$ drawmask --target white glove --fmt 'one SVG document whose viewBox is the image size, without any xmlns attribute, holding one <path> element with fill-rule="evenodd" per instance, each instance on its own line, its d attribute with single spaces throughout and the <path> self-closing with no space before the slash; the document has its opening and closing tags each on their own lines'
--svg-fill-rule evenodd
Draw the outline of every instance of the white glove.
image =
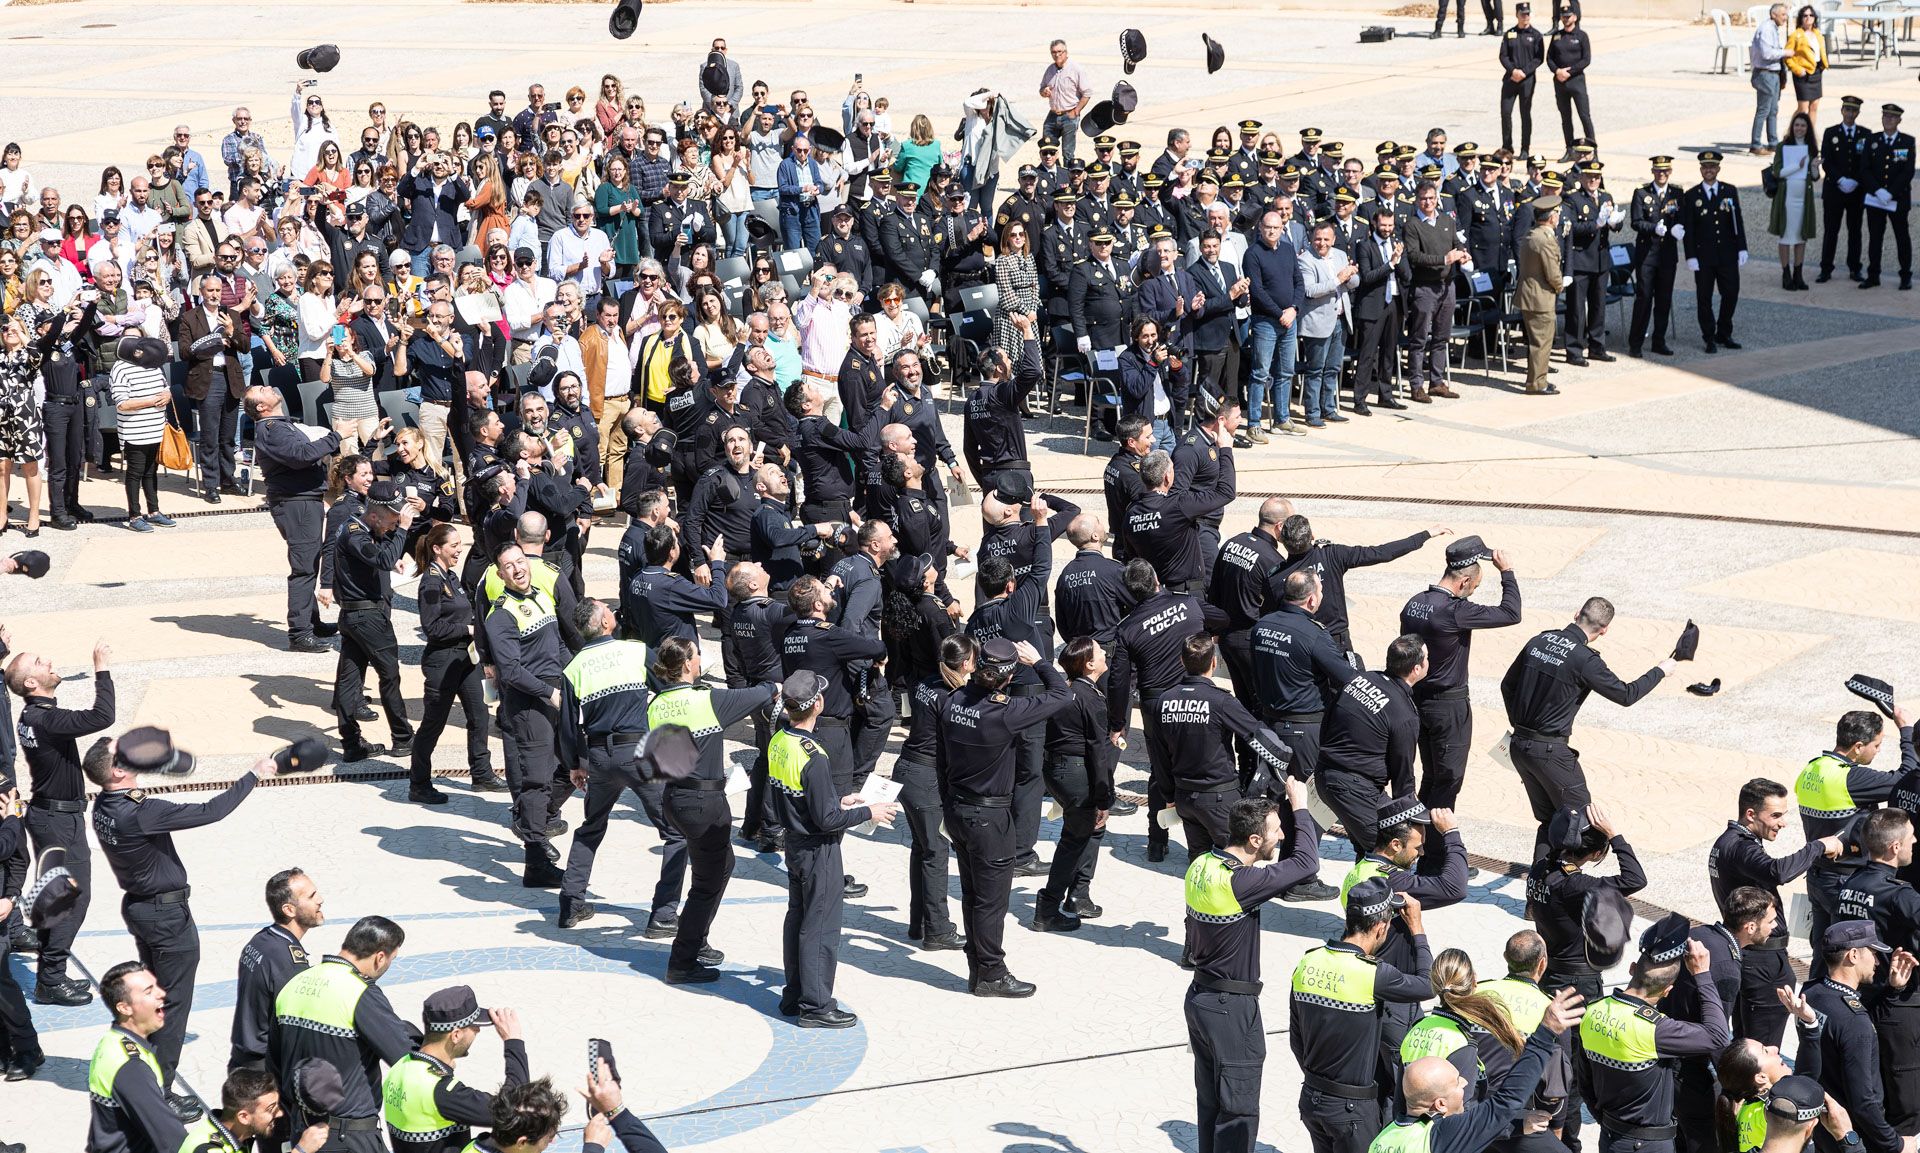
<svg viewBox="0 0 1920 1153">
<path fill-rule="evenodd" d="M 1655 235 L 1659 237 L 1665 237 L 1668 232 L 1667 224 L 1663 221 L 1656 224 Z"/>
<path fill-rule="evenodd" d="M 1683 240 L 1686 232 L 1684 224 L 1676 224 L 1672 226 L 1671 233 L 1676 240 Z"/>
<path fill-rule="evenodd" d="M 1092 347 L 1090 336 L 1081 336 L 1076 339 L 1076 347 L 1079 352 L 1084 355 L 1090 352 Z"/>
<path fill-rule="evenodd" d="M 1612 212 L 1609 219 L 1611 226 L 1616 227 L 1622 224 L 1627 214 L 1620 208 L 1616 207 Z"/>
<path fill-rule="evenodd" d="M 1562 276 L 1561 286 L 1563 289 L 1571 286 L 1573 281 L 1571 276 Z"/>
<path fill-rule="evenodd" d="M 1748 261 L 1749 253 L 1744 250 L 1738 253 L 1737 260 L 1738 267 L 1744 268 Z"/>
<path fill-rule="evenodd" d="M 1859 186 L 1856 179 L 1849 177 L 1841 177 L 1837 182 L 1838 186 L 1843 193 L 1852 194 Z"/>
<path fill-rule="evenodd" d="M 1689 271 L 1696 273 L 1699 271 L 1699 261 L 1694 258 L 1688 258 L 1686 263 Z"/>
<path fill-rule="evenodd" d="M 931 269 L 925 269 L 919 278 L 919 282 L 924 289 L 931 290 L 936 282 L 936 277 L 935 272 Z"/>
</svg>

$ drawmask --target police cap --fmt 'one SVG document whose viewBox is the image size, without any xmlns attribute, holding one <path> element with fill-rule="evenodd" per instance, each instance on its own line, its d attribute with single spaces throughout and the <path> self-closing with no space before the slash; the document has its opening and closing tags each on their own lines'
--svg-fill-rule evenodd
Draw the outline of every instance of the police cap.
<svg viewBox="0 0 1920 1153">
<path fill-rule="evenodd" d="M 82 893 L 79 883 L 64 866 L 66 850 L 58 845 L 42 851 L 37 861 L 37 879 L 21 898 L 28 924 L 37 931 L 50 933 L 72 921 Z"/>
<path fill-rule="evenodd" d="M 1643 963 L 1658 966 L 1678 961 L 1687 954 L 1691 932 L 1691 923 L 1683 914 L 1668 913 L 1642 933 L 1639 944 Z"/>
<path fill-rule="evenodd" d="M 1344 185 L 1334 190 L 1333 199 L 1336 203 L 1358 203 L 1360 197 L 1350 188 Z"/>
<path fill-rule="evenodd" d="M 1798 1123 L 1804 1123 L 1818 1119 L 1826 1113 L 1827 1094 L 1822 1084 L 1811 1076 L 1795 1074 L 1785 1077 L 1771 1086 L 1766 1103 L 1766 1111 Z"/>
<path fill-rule="evenodd" d="M 1239 122 L 1238 126 L 1241 133 L 1250 135 L 1258 133 L 1262 126 L 1262 122 L 1248 118 Z"/>
<path fill-rule="evenodd" d="M 1477 535 L 1469 535 L 1449 544 L 1445 551 L 1445 563 L 1448 570 L 1467 568 L 1481 561 L 1492 559 L 1492 552 L 1484 544 L 1481 537 Z"/>
<path fill-rule="evenodd" d="M 634 752 L 643 779 L 673 781 L 682 780 L 692 775 L 698 763 L 699 755 L 689 730 L 681 724 L 665 724 L 651 728 Z"/>
<path fill-rule="evenodd" d="M 160 773 L 168 775 L 186 775 L 193 771 L 195 759 L 191 753 L 175 748 L 168 730 L 153 726 L 141 726 L 130 730 L 121 736 L 115 744 L 114 758 L 118 763 L 132 772 Z"/>
<path fill-rule="evenodd" d="M 1617 963 L 1623 955 L 1630 936 L 1633 912 L 1624 894 L 1614 887 L 1603 887 L 1588 894 L 1582 909 L 1581 924 L 1586 960 L 1596 968 L 1605 969 Z"/>
<path fill-rule="evenodd" d="M 1724 155 L 1718 150 L 1704 150 L 1697 155 L 1697 162 L 1703 167 L 1709 165 L 1718 166 L 1724 161 Z"/>
<path fill-rule="evenodd" d="M 1892 953 L 1891 947 L 1882 941 L 1873 920 L 1853 919 L 1835 922 L 1827 928 L 1822 941 L 1823 951 L 1830 954 L 1860 947 L 1865 947 L 1882 954 Z"/>
<path fill-rule="evenodd" d="M 802 669 L 794 672 L 782 682 L 781 693 L 789 709 L 801 711 L 811 707 L 821 696 L 828 683 L 825 677 L 811 670 Z"/>
<path fill-rule="evenodd" d="M 1034 493 L 1033 481 L 1029 473 L 1013 470 L 1003 470 L 995 474 L 995 482 L 990 494 L 1007 504 L 1020 505 L 1031 503 Z M 1110 242 L 1114 238 L 1103 230 L 1101 234 Z"/>
<path fill-rule="evenodd" d="M 1864 102 L 1862 98 L 1852 95 L 1847 95 L 1842 97 L 1840 102 L 1843 108 L 1848 107 L 1857 109 L 1863 106 Z"/>
<path fill-rule="evenodd" d="M 300 1111 L 311 1118 L 329 1117 L 345 1103 L 346 1095 L 340 1073 L 332 1063 L 320 1058 L 309 1058 L 294 1066 L 291 1078 L 291 1094 Z"/>
<path fill-rule="evenodd" d="M 1324 134 L 1322 130 L 1316 127 L 1309 127 L 1301 130 L 1298 137 L 1304 146 L 1317 143 L 1323 139 Z"/>
<path fill-rule="evenodd" d="M 926 573 L 935 567 L 934 559 L 929 553 L 914 555 L 900 555 L 888 564 L 888 574 L 895 588 L 910 597 L 918 597 L 922 590 Z"/>
<path fill-rule="evenodd" d="M 1650 158 L 1651 169 L 1656 172 L 1673 170 L 1674 158 L 1669 155 L 1657 155 Z"/>
<path fill-rule="evenodd" d="M 1366 879 L 1356 883 L 1349 888 L 1345 896 L 1346 905 L 1349 913 L 1357 911 L 1362 916 L 1372 917 L 1388 911 L 1392 906 L 1393 893 L 1389 885 L 1382 879 L 1376 877 Z"/>
<path fill-rule="evenodd" d="M 1055 191 L 1052 198 L 1055 203 L 1075 203 L 1079 198 L 1078 194 L 1067 188 L 1062 188 Z"/>
<path fill-rule="evenodd" d="M 1430 824 L 1431 820 L 1427 808 L 1416 795 L 1411 794 L 1383 801 L 1377 811 L 1376 828 L 1382 832 L 1403 824 Z"/>
<path fill-rule="evenodd" d="M 1872 703 L 1889 719 L 1894 719 L 1894 695 L 1893 686 L 1887 681 L 1861 674 L 1852 674 L 1845 683 L 1845 688 L 1850 692 Z"/>
<path fill-rule="evenodd" d="M 1590 823 L 1584 810 L 1574 806 L 1563 806 L 1555 812 L 1549 820 L 1547 830 L 1547 846 L 1550 851 L 1562 855 L 1579 851 Z"/>
<path fill-rule="evenodd" d="M 378 507 L 397 512 L 404 508 L 405 498 L 399 487 L 390 481 L 376 480 L 368 488 L 365 498 L 368 508 Z"/>
<path fill-rule="evenodd" d="M 993 674 L 1009 672 L 1018 662 L 1018 652 L 1012 641 L 1003 637 L 989 640 L 982 645 L 980 652 L 980 664 L 983 670 Z"/>
<path fill-rule="evenodd" d="M 50 560 L 46 552 L 35 550 L 27 550 L 13 554 L 12 558 L 18 571 L 33 579 L 38 579 L 46 575 L 50 567 Z"/>
<path fill-rule="evenodd" d="M 1017 173 L 1020 180 L 1037 179 L 1038 173 L 1038 169 L 1033 164 L 1021 165 Z"/>
<path fill-rule="evenodd" d="M 304 737 L 273 753 L 272 758 L 281 774 L 315 771 L 325 766 L 331 758 L 330 746 L 322 739 L 315 737 Z"/>
<path fill-rule="evenodd" d="M 473 990 L 467 985 L 458 985 L 436 991 L 428 996 L 423 1003 L 422 1016 L 423 1029 L 429 1033 L 449 1033 L 458 1029 L 476 1025 L 487 1026 L 493 1022 L 488 1010 L 479 1006 Z"/>
<path fill-rule="evenodd" d="M 1884 103 L 1881 108 L 1883 114 L 1899 117 L 1904 115 L 1904 111 L 1902 107 L 1893 103 Z"/>
</svg>

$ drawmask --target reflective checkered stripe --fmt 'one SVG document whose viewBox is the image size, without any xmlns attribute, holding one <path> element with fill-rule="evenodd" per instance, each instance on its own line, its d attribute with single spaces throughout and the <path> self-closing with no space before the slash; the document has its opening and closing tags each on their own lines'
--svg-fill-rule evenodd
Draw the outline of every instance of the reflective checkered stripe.
<svg viewBox="0 0 1920 1153">
<path fill-rule="evenodd" d="M 783 728 L 773 736 L 768 748 L 770 785 L 790 796 L 798 798 L 805 796 L 804 770 L 813 753 L 820 747 L 802 733 Z"/>
<path fill-rule="evenodd" d="M 697 689 L 691 685 L 679 685 L 664 690 L 653 698 L 648 710 L 648 728 L 656 730 L 667 724 L 676 724 L 687 728 L 696 741 L 719 734 L 723 731 L 713 707 L 711 692 Z"/>
<path fill-rule="evenodd" d="M 275 998 L 275 1017 L 280 1025 L 336 1038 L 357 1039 L 354 1017 L 358 1002 L 368 988 L 368 981 L 351 965 L 340 959 L 330 957 L 294 975 Z"/>
<path fill-rule="evenodd" d="M 1238 862 L 1222 853 L 1213 851 L 1196 858 L 1189 867 L 1185 876 L 1185 897 L 1188 916 L 1195 921 L 1211 924 L 1231 924 L 1239 921 L 1250 915 L 1240 905 L 1233 891 L 1232 878 Z"/>
</svg>

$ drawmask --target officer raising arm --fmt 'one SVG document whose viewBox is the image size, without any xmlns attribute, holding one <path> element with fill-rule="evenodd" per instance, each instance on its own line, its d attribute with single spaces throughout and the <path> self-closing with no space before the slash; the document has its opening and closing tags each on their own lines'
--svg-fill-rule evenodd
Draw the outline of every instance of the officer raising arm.
<svg viewBox="0 0 1920 1153">
<path fill-rule="evenodd" d="M 492 1027 L 503 1040 L 505 1073 L 500 1092 L 506 1092 L 528 1081 L 528 1060 L 517 1013 L 509 1008 L 480 1008 L 471 987 L 453 986 L 428 995 L 421 1010 L 424 1035 L 419 1047 L 392 1065 L 383 1082 L 384 1117 L 395 1153 L 456 1153 L 469 1147 L 470 1127 L 490 1126 L 496 1095 L 464 1084 L 455 1076 L 455 1064 L 469 1053 L 483 1031 Z"/>
<path fill-rule="evenodd" d="M 1319 830 L 1306 806 L 1304 786 L 1296 780 L 1287 780 L 1285 809 L 1263 796 L 1235 801 L 1226 812 L 1225 846 L 1194 857 L 1185 878 L 1187 951 L 1194 975 L 1186 996 L 1185 1013 L 1194 1060 L 1199 1129 L 1206 1145 L 1220 1150 L 1252 1148 L 1258 1128 L 1260 1075 L 1267 1052 L 1261 1010 L 1260 907 L 1304 879 L 1317 875 Z"/>
<path fill-rule="evenodd" d="M 1797 777 L 1794 789 L 1807 842 L 1843 834 L 1863 810 L 1873 809 L 1892 795 L 1903 774 L 1871 768 L 1885 740 L 1883 720 L 1877 712 L 1857 710 L 1844 713 L 1837 723 L 1833 749 L 1810 760 Z M 1839 919 L 1836 910 L 1839 887 L 1852 868 L 1835 860 L 1815 860 L 1807 873 L 1806 890 L 1812 910 L 1810 941 L 1821 941 L 1828 925 Z M 1892 711 L 1899 729 L 1903 773 L 1920 767 L 1913 740 L 1913 714 L 1909 706 L 1895 706 Z M 1821 972 L 1822 956 L 1816 951 L 1810 971 L 1816 976 Z"/>
<path fill-rule="evenodd" d="M 1438 582 L 1409 600 L 1400 613 L 1400 632 L 1419 635 L 1428 647 L 1429 671 L 1412 691 L 1420 716 L 1419 748 L 1423 773 L 1419 792 L 1421 800 L 1431 808 L 1452 808 L 1459 797 L 1473 732 L 1468 686 L 1471 649 L 1474 630 L 1509 627 L 1521 620 L 1521 596 L 1511 562 L 1503 551 L 1488 550 L 1479 536 L 1469 536 L 1447 545 L 1445 570 Z M 1483 560 L 1489 560 L 1500 574 L 1501 596 L 1498 606 L 1478 605 L 1470 599 L 1481 585 Z"/>
<path fill-rule="evenodd" d="M 1468 1081 L 1446 1057 L 1425 1056 L 1408 1063 L 1402 1076 L 1401 1095 L 1406 1110 L 1379 1133 L 1368 1148 L 1371 1153 L 1480 1153 L 1507 1133 L 1528 1103 L 1558 1045 L 1557 1038 L 1579 1023 L 1585 1011 L 1578 997 L 1570 990 L 1563 990 L 1545 1008 L 1535 1029 L 1528 1035 L 1517 1060 L 1486 1096 L 1467 1106 Z"/>
</svg>

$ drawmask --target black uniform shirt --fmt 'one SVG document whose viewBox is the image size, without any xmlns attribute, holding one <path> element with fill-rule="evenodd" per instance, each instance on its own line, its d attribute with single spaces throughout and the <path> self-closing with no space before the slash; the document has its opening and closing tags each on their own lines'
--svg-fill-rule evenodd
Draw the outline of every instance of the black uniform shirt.
<svg viewBox="0 0 1920 1153">
<path fill-rule="evenodd" d="M 818 536 L 813 526 L 796 521 L 786 501 L 763 498 L 754 512 L 750 533 L 752 559 L 768 572 L 770 589 L 777 592 L 784 590 L 805 573 L 805 565 L 799 548 L 801 544 Z"/>
<path fill-rule="evenodd" d="M 937 672 L 913 685 L 911 694 L 912 706 L 907 735 L 900 749 L 898 759 L 903 762 L 931 766 L 935 764 L 937 757 L 937 730 L 938 718 L 950 690 L 941 674 Z"/>
<path fill-rule="evenodd" d="M 375 533 L 367 524 L 362 513 L 351 518 L 332 545 L 335 558 L 333 588 L 339 602 L 373 602 L 387 606 L 391 599 L 391 575 L 404 552 L 405 536 L 397 527 L 383 534 Z"/>
<path fill-rule="evenodd" d="M 125 895 L 136 901 L 187 888 L 188 876 L 170 834 L 211 824 L 229 815 L 259 782 L 254 773 L 249 770 L 223 791 L 202 803 L 184 804 L 147 796 L 143 790 L 108 789 L 95 798 L 92 820 L 95 835 Z"/>
<path fill-rule="evenodd" d="M 1285 577 L 1296 571 L 1314 572 L 1321 581 L 1322 601 L 1314 615 L 1343 650 L 1351 648 L 1344 578 L 1349 569 L 1383 564 L 1417 550 L 1431 537 L 1424 529 L 1406 538 L 1374 546 L 1352 546 L 1317 540 L 1301 554 L 1287 557 L 1284 563 L 1270 575 L 1268 586 L 1269 603 L 1279 604 Z"/>
<path fill-rule="evenodd" d="M 1209 630 L 1209 609 L 1196 597 L 1163 589 L 1133 608 L 1117 628 L 1110 664 L 1107 716 L 1111 732 L 1125 731 L 1130 717 L 1132 693 L 1128 690 L 1136 684 L 1144 708 L 1151 709 L 1151 701 L 1186 678 L 1181 656 L 1186 638 Z"/>
<path fill-rule="evenodd" d="M 1212 435 L 1204 426 L 1197 426 L 1180 439 L 1171 455 L 1176 476 L 1175 489 L 1186 488 L 1198 492 L 1212 491 L 1218 486 L 1222 473 L 1235 474 L 1233 448 L 1218 448 Z M 1200 516 L 1197 522 L 1218 528 L 1224 515 L 1221 508 Z"/>
<path fill-rule="evenodd" d="M 784 633 L 781 645 L 783 677 L 803 669 L 811 670 L 827 680 L 822 717 L 848 719 L 853 713 L 853 701 L 849 686 L 848 666 L 857 661 L 870 661 L 885 655 L 885 643 L 878 637 L 864 637 L 849 629 L 836 627 L 824 620 L 809 617 L 796 620 Z"/>
<path fill-rule="evenodd" d="M 114 723 L 116 707 L 115 687 L 109 670 L 96 671 L 93 705 L 85 711 L 60 708 L 52 695 L 35 695 L 25 700 L 17 723 L 18 745 L 26 760 L 33 799 L 84 802 L 86 795 L 77 738 L 105 730 Z"/>
<path fill-rule="evenodd" d="M 759 504 L 752 467 L 736 472 L 723 462 L 707 470 L 695 484 L 682 519 L 684 544 L 702 551 L 695 566 L 707 564 L 703 553 L 716 536 L 723 537 L 723 546 L 730 558 L 750 555 L 752 523 Z"/>
<path fill-rule="evenodd" d="M 1508 29 L 1503 35 L 1499 53 L 1499 61 L 1504 74 L 1518 69 L 1530 77 L 1544 61 L 1545 51 L 1544 38 L 1538 29 L 1533 27 L 1521 28 L 1516 26 Z"/>
<path fill-rule="evenodd" d="M 781 678 L 780 636 L 795 619 L 789 607 L 765 597 L 754 597 L 734 604 L 729 619 L 729 634 L 733 641 L 729 654 L 737 666 L 726 669 L 730 679 L 737 676 L 740 683 L 776 681 Z"/>
<path fill-rule="evenodd" d="M 1094 809 L 1110 808 L 1115 798 L 1113 776 L 1120 752 L 1111 742 L 1106 728 L 1106 704 L 1104 695 L 1096 683 L 1085 678 L 1075 678 L 1068 682 L 1075 699 L 1070 706 L 1053 715 L 1048 722 L 1045 750 L 1047 762 L 1052 765 L 1064 757 L 1081 760 L 1088 774 L 1090 799 Z"/>
<path fill-rule="evenodd" d="M 1242 913 L 1233 920 L 1221 921 L 1186 916 L 1186 933 L 1194 972 L 1219 980 L 1254 982 L 1262 980 L 1260 907 L 1303 880 L 1318 876 L 1319 862 L 1317 846 L 1321 831 L 1305 808 L 1288 810 L 1283 819 L 1286 825 L 1285 851 L 1270 863 L 1257 866 L 1242 865 L 1228 853 L 1213 851 L 1231 871 L 1232 893 Z"/>
<path fill-rule="evenodd" d="M 1081 549 L 1062 570 L 1054 590 L 1054 612 L 1060 635 L 1070 640 L 1082 636 L 1091 636 L 1109 650 L 1113 647 L 1117 627 L 1134 603 L 1123 582 L 1125 566 L 1101 553 L 1097 548 Z"/>
<path fill-rule="evenodd" d="M 622 590 L 619 612 L 621 620 L 636 638 L 653 647 L 669 637 L 697 640 L 696 613 L 724 613 L 729 605 L 724 585 L 726 568 L 724 561 L 712 564 L 711 584 L 703 586 L 657 565 L 644 566 Z"/>
<path fill-rule="evenodd" d="M 1816 839 L 1794 853 L 1776 858 L 1768 853 L 1759 837 L 1737 821 L 1729 821 L 1727 827 L 1711 846 L 1708 856 L 1708 876 L 1715 900 L 1724 918 L 1728 900 L 1734 889 L 1744 886 L 1758 888 L 1772 896 L 1777 908 L 1785 909 L 1778 887 L 1798 878 L 1823 856 L 1823 849 Z M 1755 948 L 1784 948 L 1789 934 L 1785 916 L 1779 916 L 1769 942 Z"/>
<path fill-rule="evenodd" d="M 1235 477 L 1231 455 L 1220 458 L 1219 470 L 1212 487 L 1164 493 L 1146 491 L 1128 508 L 1126 526 L 1134 553 L 1150 562 L 1164 584 L 1174 585 L 1198 581 L 1204 573 L 1204 542 L 1197 526 L 1231 502 L 1235 494 Z"/>
<path fill-rule="evenodd" d="M 268 504 L 291 498 L 320 498 L 327 485 L 326 461 L 340 449 L 338 435 L 329 431 L 317 438 L 310 438 L 302 426 L 283 415 L 262 420 L 255 424 L 255 458 L 261 468 Z"/>
<path fill-rule="evenodd" d="M 1802 986 L 1808 1005 L 1826 1018 L 1819 1046 L 1797 1054 L 1795 1072 L 1814 1077 L 1847 1111 L 1868 1153 L 1897 1153 L 1905 1146 L 1901 1136 L 1887 1120 L 1878 1037 L 1869 1012 L 1885 995 L 1884 986 L 1870 985 L 1857 991 L 1827 977 Z M 1841 1147 L 1829 1140 L 1816 1143 L 1826 1153 Z"/>
<path fill-rule="evenodd" d="M 1107 523 L 1115 538 L 1116 556 L 1128 560 L 1133 554 L 1126 527 L 1127 513 L 1134 503 L 1146 490 L 1145 482 L 1140 478 L 1139 469 L 1144 456 L 1136 455 L 1122 445 L 1114 454 L 1107 464 L 1103 474 L 1103 487 L 1107 509 Z M 1176 473 L 1176 486 L 1180 479 Z"/>
<path fill-rule="evenodd" d="M 1626 839 L 1616 834 L 1609 843 L 1618 862 L 1617 876 L 1600 876 L 1569 869 L 1544 859 L 1533 863 L 1527 875 L 1527 914 L 1542 937 L 1548 950 L 1547 988 L 1588 976 L 1597 982 L 1599 974 L 1587 959 L 1581 918 L 1588 893 L 1603 888 L 1614 888 L 1627 897 L 1646 887 L 1646 875 Z"/>
<path fill-rule="evenodd" d="M 488 652 L 497 671 L 497 681 L 500 686 L 540 700 L 548 699 L 551 684 L 561 676 L 567 662 L 553 603 L 534 588 L 523 594 L 508 587 L 486 616 L 484 626 Z M 534 602 L 524 622 L 509 606 L 524 601 Z"/>
<path fill-rule="evenodd" d="M 1521 620 L 1521 598 L 1514 572 L 1501 572 L 1501 600 L 1497 606 L 1481 605 L 1435 584 L 1409 600 L 1400 613 L 1400 632 L 1417 634 L 1426 642 L 1429 665 L 1428 674 L 1412 688 L 1415 701 L 1424 701 L 1467 685 L 1473 629 L 1508 627 Z"/>
<path fill-rule="evenodd" d="M 264 1069 L 267 1058 L 269 1037 L 275 1022 L 274 1005 L 278 992 L 292 976 L 308 967 L 312 963 L 300 939 L 279 925 L 269 925 L 257 931 L 243 948 L 239 961 L 229 1066 L 247 1065 Z"/>
<path fill-rule="evenodd" d="M 979 384 L 967 399 L 963 420 L 963 452 L 977 479 L 983 479 L 999 468 L 1027 462 L 1027 448 L 1021 410 L 1025 399 L 1040 382 L 1042 375 L 1038 340 L 1026 339 L 1007 379 Z"/>
<path fill-rule="evenodd" d="M 807 500 L 812 503 L 851 499 L 854 492 L 854 462 L 867 456 L 879 442 L 880 421 L 885 415 L 875 408 L 860 431 L 840 428 L 819 416 L 804 417 L 797 422 L 795 456 L 806 485 Z"/>
<path fill-rule="evenodd" d="M 936 722 L 937 773 L 944 801 L 953 803 L 956 791 L 987 797 L 1011 797 L 1013 790 L 1018 734 L 1068 707 L 1075 700 L 1061 672 L 1048 660 L 1035 664 L 1044 692 L 1017 698 L 970 683 L 949 694 Z"/>
<path fill-rule="evenodd" d="M 1145 706 L 1157 723 L 1149 735 L 1156 762 L 1169 766 L 1179 791 L 1203 793 L 1239 788 L 1238 766 L 1232 748 L 1232 737 L 1240 737 L 1264 762 L 1268 775 L 1276 778 L 1283 774 L 1291 754 L 1285 743 L 1252 716 L 1238 700 L 1208 677 L 1189 674 L 1178 684 L 1160 694 L 1151 706 Z"/>
<path fill-rule="evenodd" d="M 1603 698 L 1622 706 L 1631 706 L 1654 688 L 1665 675 L 1656 665 L 1630 684 L 1621 681 L 1590 646 L 1583 631 L 1573 623 L 1561 629 L 1543 632 L 1527 643 L 1504 676 L 1501 687 L 1509 721 L 1515 728 L 1522 728 L 1551 737 L 1568 738 L 1576 715 L 1590 692 L 1598 691 Z"/>
<path fill-rule="evenodd" d="M 1252 667 L 1257 702 L 1266 713 L 1305 716 L 1322 713 L 1337 691 L 1355 672 L 1323 623 L 1302 606 L 1282 603 L 1255 623 L 1250 636 Z"/>
<path fill-rule="evenodd" d="M 1400 679 L 1373 672 L 1361 672 L 1352 675 L 1334 698 L 1324 724 L 1317 769 L 1342 771 L 1360 776 L 1373 783 L 1389 787 L 1391 795 L 1400 796 L 1413 792 L 1415 759 L 1421 722 L 1409 688 Z"/>
<path fill-rule="evenodd" d="M 1278 544 L 1271 532 L 1254 530 L 1231 537 L 1221 545 L 1214 564 L 1206 599 L 1221 609 L 1229 619 L 1228 631 L 1236 632 L 1250 629 L 1265 611 L 1267 575 L 1283 563 Z"/>
</svg>

